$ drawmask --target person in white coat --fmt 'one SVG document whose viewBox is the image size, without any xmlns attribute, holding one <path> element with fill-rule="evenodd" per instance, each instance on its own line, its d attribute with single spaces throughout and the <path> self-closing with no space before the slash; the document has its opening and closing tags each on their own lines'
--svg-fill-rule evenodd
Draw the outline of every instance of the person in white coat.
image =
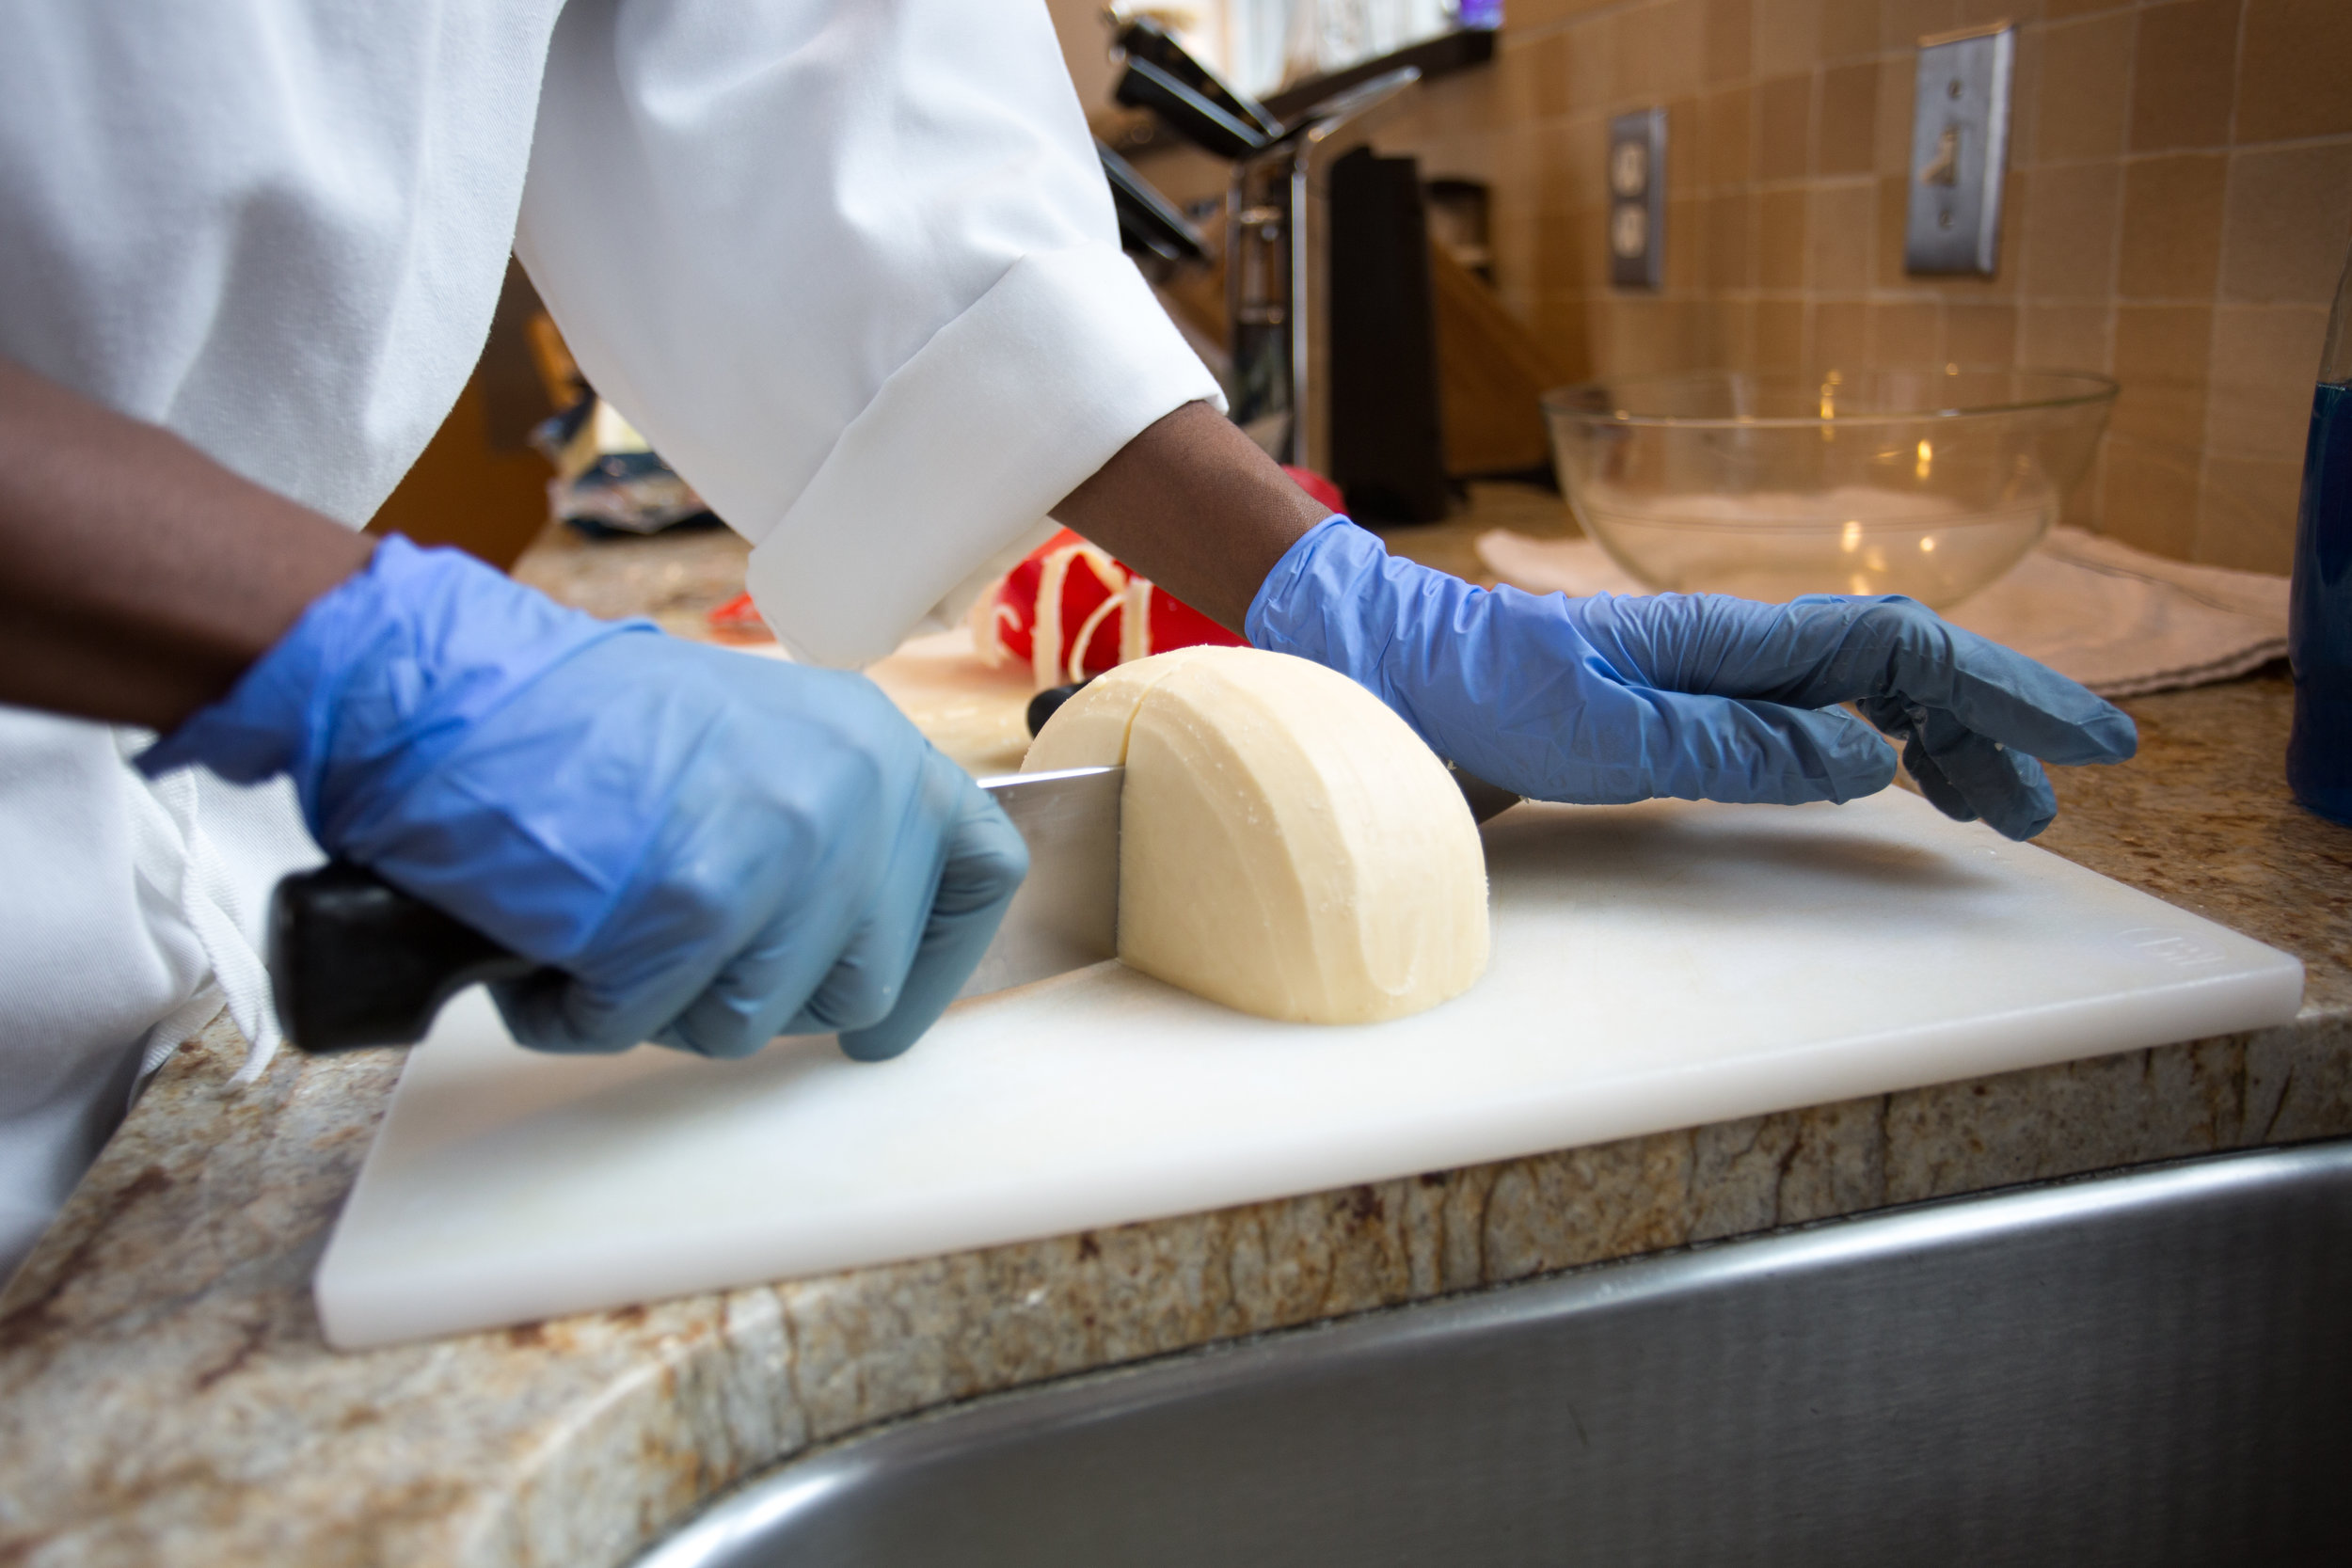
<svg viewBox="0 0 2352 1568">
<path fill-rule="evenodd" d="M 1056 515 L 1253 641 L 1331 662 L 1374 688 L 1443 751 L 1507 786 L 1555 798 L 1845 799 L 1892 776 L 1889 749 L 1828 704 L 1876 699 L 1944 805 L 2029 832 L 2049 795 L 2026 751 L 2083 761 L 2128 751 L 2128 722 L 2080 690 L 1888 601 L 1852 601 L 1805 621 L 1729 601 L 1538 601 L 1488 594 L 1406 564 L 1303 495 L 1220 415 L 1217 389 L 1119 250 L 1110 201 L 1043 9 L 1035 0 L 512 0 L 497 6 L 315 0 L 19 0 L 0 60 L 0 1275 L 28 1249 L 154 1064 L 225 1004 L 261 1059 L 276 1042 L 258 945 L 262 902 L 279 874 L 328 852 L 358 860 L 563 974 L 498 996 L 517 1038 L 548 1049 L 619 1050 L 642 1040 L 736 1055 L 781 1033 L 834 1032 L 853 1055 L 884 1056 L 914 1040 L 970 971 L 1026 864 L 1019 835 L 860 677 L 819 667 L 866 663 L 992 575 Z M 591 380 L 753 545 L 753 595 L 797 664 L 755 660 L 569 612 L 459 556 L 357 535 L 452 406 L 485 338 L 509 249 L 520 258 Z"/>
</svg>

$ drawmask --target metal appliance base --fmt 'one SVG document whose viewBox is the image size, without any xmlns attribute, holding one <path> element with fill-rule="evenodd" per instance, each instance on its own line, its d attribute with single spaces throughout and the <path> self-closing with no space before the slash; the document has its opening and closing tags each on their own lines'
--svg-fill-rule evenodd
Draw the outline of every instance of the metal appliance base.
<svg viewBox="0 0 2352 1568">
<path fill-rule="evenodd" d="M 2225 1157 L 1901 1211 L 1577 1273 L 1015 1392 L 888 1427 L 784 1465 L 729 1496 L 643 1560 L 649 1568 L 1260 1565 L 2057 1564 L 2352 1562 L 2352 1143 Z"/>
</svg>

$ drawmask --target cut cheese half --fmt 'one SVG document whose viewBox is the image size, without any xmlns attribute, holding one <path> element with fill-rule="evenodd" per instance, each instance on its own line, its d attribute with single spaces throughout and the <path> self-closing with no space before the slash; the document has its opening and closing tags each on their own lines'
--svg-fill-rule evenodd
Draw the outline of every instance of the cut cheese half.
<svg viewBox="0 0 2352 1568">
<path fill-rule="evenodd" d="M 1120 666 L 1083 689 L 1047 722 L 1024 762 L 1026 772 L 1123 763 L 1119 941 L 1120 958 L 1140 971 L 1248 1013 L 1317 1023 L 1372 1022 L 1419 1012 L 1470 988 L 1487 960 L 1486 891 L 1482 844 L 1468 807 L 1442 765 L 1401 719 L 1347 677 L 1290 655 L 1198 646 Z"/>
</svg>

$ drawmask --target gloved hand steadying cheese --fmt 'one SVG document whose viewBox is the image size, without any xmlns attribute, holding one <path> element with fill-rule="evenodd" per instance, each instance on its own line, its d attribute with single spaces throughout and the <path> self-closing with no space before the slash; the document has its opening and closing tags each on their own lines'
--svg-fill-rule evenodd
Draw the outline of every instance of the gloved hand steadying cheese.
<svg viewBox="0 0 2352 1568">
<path fill-rule="evenodd" d="M 2037 757 L 2066 765 L 2122 761 L 2136 751 L 2136 728 L 2122 711 L 2048 668 L 1948 624 L 1909 598 L 1810 595 L 1778 607 L 1718 595 L 1538 597 L 1507 587 L 1489 591 L 1388 554 L 1379 539 L 1342 517 L 1328 518 L 1297 540 L 1264 581 L 1249 610 L 1246 628 L 1254 646 L 1303 656 L 1349 674 L 1379 696 L 1439 752 L 1478 775 L 1531 798 L 1607 804 L 1657 797 L 1785 803 L 1856 799 L 1892 783 L 1896 757 L 1869 728 L 1835 705 L 1851 701 L 1877 728 L 1905 742 L 1904 764 L 1928 799 L 1955 819 L 1982 819 L 2011 839 L 2032 838 L 2055 816 L 2055 800 Z"/>
<path fill-rule="evenodd" d="M 1002 811 L 865 679 L 675 641 L 646 622 L 607 623 L 564 608 L 452 550 L 421 551 L 395 536 L 379 546 L 367 569 L 319 599 L 222 702 L 200 710 L 139 759 L 150 773 L 198 762 L 238 783 L 290 773 L 317 840 L 567 977 L 552 985 L 508 984 L 496 998 L 517 1039 L 547 1050 L 619 1051 L 646 1038 L 720 1057 L 753 1053 L 776 1035 L 841 1032 L 843 1049 L 865 1059 L 895 1054 L 926 1030 L 972 972 L 1028 865 L 1025 846 Z"/>
</svg>

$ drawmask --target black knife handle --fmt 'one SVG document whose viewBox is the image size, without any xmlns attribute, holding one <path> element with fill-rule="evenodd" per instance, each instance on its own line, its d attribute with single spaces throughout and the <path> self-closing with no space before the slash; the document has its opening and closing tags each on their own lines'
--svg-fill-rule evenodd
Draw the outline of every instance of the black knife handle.
<svg viewBox="0 0 2352 1568">
<path fill-rule="evenodd" d="M 1052 717 L 1095 677 L 1089 677 L 1084 680 L 1040 690 L 1033 695 L 1026 707 L 1025 716 L 1027 732 L 1034 738 Z"/>
<path fill-rule="evenodd" d="M 415 1043 L 422 1039 L 445 1001 L 474 982 L 527 976 L 540 967 L 424 901 L 398 890 L 366 868 L 336 860 L 316 870 L 286 877 L 275 890 L 270 919 L 268 961 L 280 1024 L 298 1048 L 316 1053 Z"/>
</svg>

